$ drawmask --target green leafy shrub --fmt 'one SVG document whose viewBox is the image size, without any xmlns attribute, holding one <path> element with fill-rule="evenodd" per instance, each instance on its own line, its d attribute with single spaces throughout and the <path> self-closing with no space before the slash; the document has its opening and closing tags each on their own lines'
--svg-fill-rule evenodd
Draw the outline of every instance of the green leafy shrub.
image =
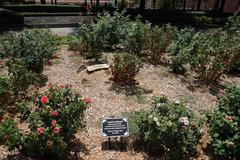
<svg viewBox="0 0 240 160">
<path fill-rule="evenodd" d="M 120 13 L 118 12 L 114 12 L 112 16 L 108 13 L 107 12 L 102 15 L 98 15 L 97 20 L 96 18 L 96 23 L 93 22 L 87 23 L 83 21 L 80 22 L 75 37 L 70 45 L 70 49 L 76 50 L 81 53 L 85 53 L 89 54 L 86 56 L 94 58 L 97 62 L 101 57 L 101 52 L 105 49 L 110 49 L 121 42 L 126 36 L 127 34 L 127 27 L 129 19 L 128 16 L 124 16 L 125 12 Z"/>
<path fill-rule="evenodd" d="M 93 27 L 98 35 L 100 39 L 102 39 L 104 48 L 111 48 L 116 45 L 120 43 L 127 35 L 127 31 L 129 24 L 129 16 L 125 16 L 125 11 L 121 12 L 114 12 L 112 16 L 108 13 L 106 11 L 103 15 L 99 15 L 97 20 L 97 24 L 96 22 Z"/>
<path fill-rule="evenodd" d="M 195 153 L 196 145 L 198 144 L 200 136 L 200 129 L 202 124 L 199 120 L 195 118 L 192 112 L 182 104 L 178 104 L 171 102 L 165 97 L 155 97 L 153 100 L 153 106 L 154 106 L 151 110 L 147 111 L 143 111 L 137 112 L 137 122 L 139 129 L 139 133 L 144 143 L 145 148 L 151 153 L 161 156 L 165 159 L 185 159 L 186 157 Z"/>
<path fill-rule="evenodd" d="M 129 5 L 129 0 L 125 0 L 123 1 L 117 1 L 116 9 L 117 8 L 121 8 L 119 9 L 127 8 Z"/>
<path fill-rule="evenodd" d="M 12 96 L 11 89 L 11 83 L 9 79 L 5 77 L 0 76 L 0 108 L 4 108 L 8 105 L 11 100 L 11 94 Z"/>
<path fill-rule="evenodd" d="M 184 65 L 188 63 L 189 61 L 189 53 L 192 49 L 191 41 L 195 33 L 194 29 L 188 28 L 186 28 L 181 30 L 176 33 L 177 35 L 175 39 L 173 41 L 170 47 L 170 50 L 172 62 L 171 67 L 174 73 L 183 73 L 186 71 L 184 67 Z"/>
<path fill-rule="evenodd" d="M 139 71 L 142 66 L 142 62 L 140 61 L 138 57 L 132 54 L 127 53 L 123 53 L 121 54 L 116 54 L 114 59 L 114 63 L 112 67 L 112 69 L 113 81 L 118 84 L 123 85 L 131 85 L 135 83 L 135 81 L 134 79 L 136 75 Z"/>
<path fill-rule="evenodd" d="M 42 30 L 34 30 L 32 31 L 26 31 L 19 33 L 10 32 L 3 36 L 2 41 L 2 49 L 0 55 L 7 57 L 11 59 L 18 59 L 20 58 L 25 61 L 28 70 L 32 70 L 32 71 L 37 73 L 41 73 L 43 69 L 44 63 L 48 61 L 57 50 L 59 41 L 56 37 L 52 35 L 50 31 Z"/>
<path fill-rule="evenodd" d="M 169 25 L 166 25 L 162 27 L 161 28 L 157 26 L 156 26 L 150 29 L 147 33 L 146 39 L 145 40 L 145 44 L 150 52 L 150 55 L 148 56 L 152 57 L 150 58 L 156 61 L 161 61 L 163 60 L 164 52 L 165 54 L 168 50 L 171 43 L 175 36 L 176 30 L 176 28 Z"/>
<path fill-rule="evenodd" d="M 6 62 L 6 66 L 8 71 L 9 77 L 9 81 L 11 82 L 12 90 L 11 90 L 14 94 L 16 96 L 22 93 L 23 94 L 27 90 L 29 86 L 35 84 L 39 81 L 39 77 L 40 77 L 43 70 L 44 64 L 50 60 L 50 59 L 57 50 L 58 49 L 59 39 L 52 35 L 51 31 L 43 30 L 33 30 L 31 31 L 24 31 L 19 33 L 9 32 L 5 34 L 1 37 L 0 54 L 1 58 L 7 58 Z"/>
<path fill-rule="evenodd" d="M 137 17 L 136 21 L 132 22 L 125 41 L 124 40 L 124 45 L 126 46 L 128 51 L 133 54 L 135 54 L 139 56 L 143 56 L 142 50 L 146 50 L 146 45 L 145 47 L 146 41 L 147 32 L 150 30 L 151 26 L 151 24 L 149 23 L 145 23 L 141 22 L 140 17 Z"/>
<path fill-rule="evenodd" d="M 74 44 L 75 45 L 78 47 L 76 48 L 78 52 L 86 55 L 86 57 L 95 59 L 95 61 L 99 61 L 99 60 L 101 57 L 101 53 L 104 47 L 103 46 L 103 39 L 99 37 L 101 37 L 101 33 L 96 30 L 95 25 L 92 21 L 92 23 L 88 23 L 80 22 L 79 24 L 79 28 L 77 29 L 77 33 L 72 45 L 70 45 L 72 49 Z"/>
<path fill-rule="evenodd" d="M 32 104 L 32 103 L 29 102 L 25 100 L 21 102 L 17 102 L 15 105 L 16 105 L 16 109 L 18 113 L 20 113 L 18 117 L 19 117 L 22 122 L 27 120 L 27 119 L 31 113 L 32 109 L 34 108 Z"/>
<path fill-rule="evenodd" d="M 39 81 L 38 76 L 39 75 L 30 70 L 28 70 L 28 68 L 26 64 L 26 61 L 21 59 L 15 59 L 14 57 L 14 60 L 8 60 L 6 63 L 7 69 L 8 67 L 8 72 L 12 86 L 12 92 L 13 92 L 15 96 L 23 94 L 25 94 L 25 91 L 30 87 L 28 86 L 33 85 L 35 84 Z"/>
<path fill-rule="evenodd" d="M 86 43 L 87 42 L 84 42 L 82 38 L 80 36 L 74 35 L 76 36 L 71 36 L 71 38 L 69 38 L 69 49 L 73 51 L 78 52 L 81 54 L 86 51 L 87 51 L 88 47 Z"/>
<path fill-rule="evenodd" d="M 231 69 L 240 57 L 240 51 L 239 53 L 240 45 L 240 40 L 239 36 L 235 36 L 228 33 L 220 29 L 207 31 L 208 32 L 200 32 L 196 33 L 192 30 L 185 30 L 180 31 L 177 40 L 172 43 L 171 47 L 172 63 L 172 67 L 174 72 L 184 72 L 185 70 L 184 65 L 190 65 L 191 69 L 198 74 L 198 79 L 208 83 L 212 83 L 218 81 L 223 73 Z"/>
<path fill-rule="evenodd" d="M 221 94 L 218 98 L 218 104 L 217 108 L 214 112 L 209 114 L 208 116 L 210 127 L 210 132 L 213 140 L 212 143 L 212 147 L 215 154 L 220 157 L 226 159 L 231 159 L 238 158 L 240 154 L 240 88 L 236 86 L 229 86 L 224 92 L 223 90 Z"/>
<path fill-rule="evenodd" d="M 59 157 L 64 155 L 69 149 L 70 145 L 75 138 L 75 134 L 79 128 L 84 127 L 83 119 L 84 117 L 84 112 L 89 106 L 92 100 L 89 98 L 83 98 L 77 93 L 72 90 L 69 85 L 62 85 L 58 87 L 53 85 L 46 91 L 42 93 L 36 92 L 33 97 L 34 101 L 24 101 L 17 104 L 19 111 L 23 114 L 21 120 L 27 120 L 26 122 L 29 129 L 30 130 L 19 135 L 19 130 L 16 126 L 14 122 L 10 121 L 11 122 L 6 121 L 6 126 L 4 120 L 4 123 L 0 123 L 0 142 L 5 145 L 9 147 L 9 150 L 16 148 L 20 149 L 21 152 L 31 156 L 55 156 Z M 12 135 L 14 133 L 15 138 L 9 138 L 8 135 Z M 5 140 L 7 136 L 9 142 Z M 10 129 L 6 127 L 7 125 Z"/>
<path fill-rule="evenodd" d="M 233 16 L 228 18 L 228 19 L 224 27 L 224 30 L 230 34 L 234 37 L 240 36 L 240 15 L 235 15 Z M 232 71 L 239 71 L 240 69 L 240 57 L 238 57 L 238 59 L 234 62 L 233 66 L 228 70 Z"/>
<path fill-rule="evenodd" d="M 232 16 L 228 18 L 226 23 L 224 27 L 224 31 L 225 30 L 232 34 L 236 34 L 236 32 L 240 32 L 240 15 L 236 15 Z"/>
<path fill-rule="evenodd" d="M 20 140 L 20 133 L 16 123 L 12 120 L 8 118 L 6 118 L 0 121 L 0 145 L 4 145 L 7 146 L 10 151 L 16 149 L 14 148 L 18 147 L 18 143 Z"/>
<path fill-rule="evenodd" d="M 189 62 L 192 69 L 197 73 L 198 73 L 198 79 L 202 81 L 209 82 L 214 82 L 220 79 L 221 75 L 232 67 L 238 58 L 240 58 L 240 38 L 237 36 L 232 36 L 220 30 L 215 30 L 217 31 L 212 31 L 201 33 L 196 34 L 193 39 L 191 47 L 192 46 L 193 47 L 191 51 L 189 56 L 191 57 Z"/>
</svg>

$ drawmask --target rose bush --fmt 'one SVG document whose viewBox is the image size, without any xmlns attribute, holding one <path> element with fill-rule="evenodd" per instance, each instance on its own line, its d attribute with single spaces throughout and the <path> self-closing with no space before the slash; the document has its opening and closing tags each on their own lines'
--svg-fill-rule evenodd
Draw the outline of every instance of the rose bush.
<svg viewBox="0 0 240 160">
<path fill-rule="evenodd" d="M 16 33 L 17 32 L 8 32 L 2 35 L 0 39 L 1 42 L 0 47 L 0 57 L 4 59 L 4 63 L 7 70 L 8 76 L 9 86 L 9 90 L 13 95 L 15 99 L 21 99 L 26 92 L 29 87 L 38 83 L 41 78 L 41 74 L 43 70 L 44 65 L 52 58 L 53 54 L 57 51 L 59 43 L 59 39 L 53 35 L 50 31 L 42 30 L 33 30 L 29 31 L 25 31 Z"/>
<path fill-rule="evenodd" d="M 208 118 L 210 126 L 210 132 L 213 140 L 212 143 L 211 147 L 213 148 L 214 153 L 218 156 L 222 158 L 229 159 L 239 158 L 240 152 L 240 87 L 234 86 L 229 86 L 225 91 L 220 93 L 218 99 L 218 104 L 216 110 L 208 115 Z"/>
<path fill-rule="evenodd" d="M 199 141 L 201 135 L 200 130 L 203 124 L 201 120 L 196 118 L 193 114 L 184 104 L 180 104 L 171 102 L 165 97 L 154 97 L 153 100 L 153 108 L 148 111 L 141 111 L 136 113 L 137 117 L 136 121 L 139 128 L 140 137 L 144 142 L 145 149 L 150 153 L 155 154 L 164 158 L 165 159 L 184 159 L 190 155 L 194 155 L 196 147 Z"/>
<path fill-rule="evenodd" d="M 176 27 L 172 27 L 172 26 L 168 24 L 161 27 L 155 26 L 148 30 L 146 34 L 145 41 L 145 45 L 148 52 L 148 54 L 147 54 L 150 58 L 156 62 L 162 62 L 164 59 L 164 54 L 167 53 L 172 42 L 176 37 L 177 29 Z"/>
<path fill-rule="evenodd" d="M 70 85 L 58 86 L 54 85 L 50 85 L 48 90 L 42 93 L 36 92 L 33 96 L 33 102 L 23 102 L 18 105 L 24 108 L 31 108 L 31 111 L 25 112 L 25 117 L 21 120 L 26 120 L 27 125 L 29 129 L 28 131 L 23 133 L 20 129 L 16 128 L 16 133 L 21 133 L 18 138 L 13 140 L 9 139 L 10 143 L 9 149 L 18 148 L 21 152 L 31 156 L 61 156 L 65 154 L 68 150 L 71 143 L 75 139 L 75 135 L 80 127 L 84 127 L 84 112 L 89 106 L 92 101 L 91 98 L 82 98 L 79 94 L 75 92 L 71 89 Z M 0 124 L 0 130 L 2 126 L 4 128 L 0 132 L 0 140 L 4 138 L 9 133 L 5 130 L 4 125 Z M 13 120 L 10 122 L 14 124 Z M 7 145 L 6 143 L 3 144 Z"/>
<path fill-rule="evenodd" d="M 145 23 L 144 24 L 141 20 L 141 17 L 137 17 L 135 21 L 133 21 L 130 25 L 130 27 L 128 31 L 128 36 L 127 34 L 125 41 L 124 39 L 123 43 L 126 47 L 128 52 L 134 54 L 138 56 L 142 56 L 144 55 L 142 51 L 147 49 L 147 45 L 146 47 L 145 45 L 148 39 L 146 39 L 147 35 L 147 34 L 150 30 L 151 26 L 151 24 L 147 22 Z"/>
<path fill-rule="evenodd" d="M 125 16 L 125 12 L 124 11 L 120 13 L 118 12 L 114 12 L 113 15 L 109 15 L 111 14 L 106 12 L 102 14 L 99 14 L 96 19 L 96 23 L 95 24 L 93 20 L 89 23 L 86 23 L 82 21 L 79 24 L 79 26 L 76 33 L 70 42 L 70 49 L 77 51 L 82 54 L 89 58 L 94 58 L 98 62 L 101 57 L 101 53 L 103 50 L 110 49 L 115 46 L 119 44 L 125 38 L 127 34 L 127 28 L 129 20 L 128 16 Z"/>
<path fill-rule="evenodd" d="M 127 53 L 124 53 L 120 54 L 116 54 L 114 59 L 114 63 L 112 67 L 112 69 L 113 81 L 118 84 L 123 85 L 133 85 L 135 84 L 135 80 L 134 79 L 136 75 L 139 71 L 140 69 L 143 65 L 140 59 L 135 55 Z"/>
<path fill-rule="evenodd" d="M 12 95 L 11 88 L 11 83 L 9 79 L 5 77 L 1 76 L 0 77 L 0 108 L 6 108 L 6 106 L 10 103 L 12 98 L 11 95 Z"/>
</svg>

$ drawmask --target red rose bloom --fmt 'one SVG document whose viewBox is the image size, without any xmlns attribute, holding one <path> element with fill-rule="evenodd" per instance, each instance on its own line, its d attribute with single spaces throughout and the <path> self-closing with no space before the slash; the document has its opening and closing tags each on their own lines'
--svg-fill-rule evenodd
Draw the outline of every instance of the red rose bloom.
<svg viewBox="0 0 240 160">
<path fill-rule="evenodd" d="M 60 132 L 60 128 L 59 127 L 55 127 L 53 130 L 53 131 L 55 134 L 59 134 Z"/>
<path fill-rule="evenodd" d="M 65 88 L 66 85 L 65 84 L 61 84 L 60 86 L 61 88 Z"/>
<path fill-rule="evenodd" d="M 50 83 L 52 82 L 48 83 L 48 87 L 51 88 L 52 87 L 52 83 Z"/>
<path fill-rule="evenodd" d="M 39 129 L 38 127 L 36 131 L 38 135 L 40 135 L 44 133 L 45 129 L 41 127 Z"/>
<path fill-rule="evenodd" d="M 226 92 L 222 89 L 220 89 L 219 92 L 220 94 L 224 94 Z"/>
<path fill-rule="evenodd" d="M 89 103 L 93 102 L 92 101 L 92 99 L 90 98 L 84 98 L 83 101 L 88 104 Z"/>
<path fill-rule="evenodd" d="M 232 121 L 232 117 L 231 116 L 227 116 L 224 118 L 228 121 Z"/>
<path fill-rule="evenodd" d="M 42 96 L 40 100 L 42 104 L 43 103 L 44 104 L 48 102 L 49 100 L 47 96 Z"/>
<path fill-rule="evenodd" d="M 53 116 L 57 116 L 58 115 L 58 111 L 52 111 L 51 114 Z"/>
<path fill-rule="evenodd" d="M 56 120 L 52 120 L 51 123 L 52 126 L 56 126 L 57 122 Z"/>
</svg>

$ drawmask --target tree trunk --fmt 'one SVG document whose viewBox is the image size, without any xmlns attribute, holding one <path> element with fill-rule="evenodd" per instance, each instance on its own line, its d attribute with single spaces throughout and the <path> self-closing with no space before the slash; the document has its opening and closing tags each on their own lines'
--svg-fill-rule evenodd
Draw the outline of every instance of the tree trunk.
<svg viewBox="0 0 240 160">
<path fill-rule="evenodd" d="M 139 4 L 140 13 L 142 13 L 142 15 L 145 11 L 145 0 L 140 0 L 140 6 Z"/>
<path fill-rule="evenodd" d="M 218 7 L 219 7 L 220 0 L 217 0 L 214 5 L 214 11 L 218 11 Z"/>
<path fill-rule="evenodd" d="M 175 0 L 172 0 L 172 10 L 174 10 L 175 6 Z"/>
<path fill-rule="evenodd" d="M 224 8 L 226 0 L 222 0 L 221 3 L 220 9 L 219 10 L 220 12 L 224 12 Z"/>
<path fill-rule="evenodd" d="M 201 0 L 198 0 L 197 9 L 198 10 L 200 10 L 201 4 Z"/>
<path fill-rule="evenodd" d="M 96 8 L 99 8 L 100 6 L 100 1 L 98 0 L 96 0 Z"/>
<path fill-rule="evenodd" d="M 41 0 L 41 4 L 46 4 L 46 0 Z"/>
<path fill-rule="evenodd" d="M 183 5 L 183 10 L 186 10 L 186 0 L 184 0 Z"/>
<path fill-rule="evenodd" d="M 121 7 L 121 9 L 124 9 L 124 0 L 122 0 Z"/>
</svg>

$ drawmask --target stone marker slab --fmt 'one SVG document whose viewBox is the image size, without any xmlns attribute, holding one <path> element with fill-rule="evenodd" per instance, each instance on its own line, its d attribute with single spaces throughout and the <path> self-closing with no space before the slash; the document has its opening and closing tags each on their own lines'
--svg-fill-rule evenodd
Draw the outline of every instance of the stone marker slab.
<svg viewBox="0 0 240 160">
<path fill-rule="evenodd" d="M 107 69 L 110 67 L 108 64 L 95 64 L 97 65 L 92 65 L 87 67 L 87 71 L 89 72 L 93 72 L 98 70 Z"/>
</svg>

